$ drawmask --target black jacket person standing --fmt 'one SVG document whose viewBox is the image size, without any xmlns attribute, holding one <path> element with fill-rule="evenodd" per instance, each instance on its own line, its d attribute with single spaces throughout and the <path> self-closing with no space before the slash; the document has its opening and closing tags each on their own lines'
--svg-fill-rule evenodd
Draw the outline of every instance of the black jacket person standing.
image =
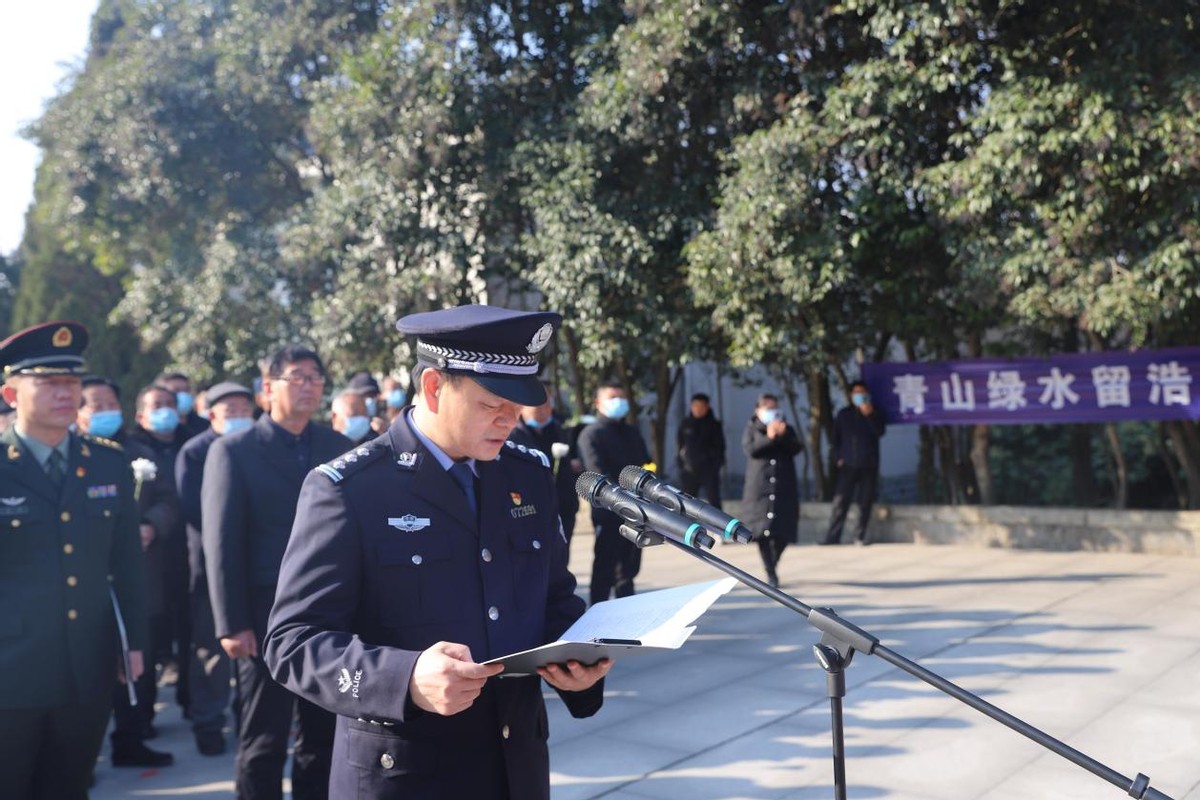
<svg viewBox="0 0 1200 800">
<path fill-rule="evenodd" d="M 612 381 L 602 384 L 597 390 L 595 406 L 599 413 L 596 421 L 585 428 L 579 436 L 578 446 L 585 469 L 605 476 L 616 482 L 624 466 L 646 464 L 651 458 L 638 428 L 623 421 L 631 409 L 624 386 Z M 640 570 L 641 550 L 620 533 L 621 518 L 611 511 L 593 507 L 591 517 L 595 532 L 594 557 L 589 598 L 592 604 L 609 599 L 610 593 L 622 597 L 634 594 L 634 579 Z"/>
<path fill-rule="evenodd" d="M 420 371 L 416 404 L 396 418 L 385 434 L 317 468 L 305 481 L 281 573 L 264 655 L 275 676 L 289 688 L 338 714 L 330 797 L 381 800 L 549 800 L 548 727 L 542 681 L 556 689 L 573 716 L 589 716 L 601 706 L 607 661 L 587 668 L 577 662 L 538 669 L 538 675 L 495 678 L 503 667 L 480 662 L 554 641 L 582 612 L 560 527 L 548 457 L 508 441 L 520 407 L 544 400 L 536 355 L 548 345 L 559 315 L 519 312 L 487 306 L 464 306 L 406 317 L 397 324 L 402 332 L 415 335 Z"/>
<path fill-rule="evenodd" d="M 713 413 L 707 394 L 697 393 L 690 399 L 689 412 L 680 423 L 677 433 L 677 455 L 680 473 L 680 485 L 685 493 L 699 497 L 702 489 L 707 502 L 719 508 L 721 504 L 720 493 L 720 472 L 725 460 L 725 440 L 722 425 Z"/>
<path fill-rule="evenodd" d="M 128 635 L 133 676 L 141 675 L 147 637 L 144 602 L 145 585 L 132 471 L 118 445 L 68 432 L 80 406 L 86 328 L 74 322 L 51 322 L 21 331 L 0 344 L 0 362 L 4 367 L 4 400 L 16 408 L 16 422 L 0 438 L 0 639 L 0 771 L 3 797 L 13 800 L 84 800 L 109 716 L 120 657 L 117 623 L 109 586 L 118 598 Z"/>
<path fill-rule="evenodd" d="M 799 510 L 799 489 L 794 458 L 804 448 L 797 433 L 782 417 L 777 398 L 769 393 L 759 397 L 753 417 L 749 421 L 742 436 L 742 447 L 748 458 L 743 496 L 742 521 L 758 535 L 757 542 L 769 582 L 778 587 L 777 566 L 782 553 L 788 544 L 796 542 L 798 534 Z"/>
<path fill-rule="evenodd" d="M 831 454 L 839 468 L 829 525 L 824 544 L 835 544 L 840 541 L 850 502 L 858 490 L 859 514 L 854 536 L 856 543 L 867 544 L 866 533 L 872 507 L 876 494 L 880 452 L 879 441 L 887 429 L 882 415 L 873 405 L 865 384 L 857 382 L 851 385 L 850 393 L 851 405 L 839 411 L 835 419 Z"/>
<path fill-rule="evenodd" d="M 283 554 L 289 538 L 302 483 L 311 468 L 347 450 L 351 443 L 344 436 L 310 421 L 320 406 L 325 379 L 322 363 L 315 352 L 294 346 L 281 349 L 269 359 L 263 387 L 271 408 L 249 430 L 218 437 L 209 448 L 201 486 L 202 541 L 216 634 L 234 664 L 239 725 L 236 764 L 236 793 L 242 799 L 280 798 L 293 711 L 299 713 L 300 731 L 294 754 L 291 795 L 298 800 L 326 797 L 334 726 L 333 715 L 295 696 L 273 681 L 260 656 Z"/>
</svg>

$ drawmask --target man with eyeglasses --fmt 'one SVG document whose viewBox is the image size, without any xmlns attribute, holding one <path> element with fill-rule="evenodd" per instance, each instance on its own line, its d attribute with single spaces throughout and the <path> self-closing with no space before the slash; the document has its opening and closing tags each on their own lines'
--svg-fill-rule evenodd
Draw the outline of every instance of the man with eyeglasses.
<svg viewBox="0 0 1200 800">
<path fill-rule="evenodd" d="M 216 636 L 233 663 L 236 682 L 235 706 L 239 723 L 236 763 L 236 793 L 242 800 L 280 799 L 293 713 L 300 719 L 292 772 L 292 798 L 327 798 L 334 723 L 332 714 L 294 695 L 272 680 L 261 658 L 263 638 L 302 483 L 310 469 L 348 450 L 352 443 L 338 432 L 311 422 L 322 403 L 325 374 L 320 357 L 311 350 L 293 345 L 280 349 L 264 362 L 263 395 L 269 409 L 250 429 L 221 436 L 212 443 L 204 467 L 201 490 L 202 541 Z"/>
</svg>

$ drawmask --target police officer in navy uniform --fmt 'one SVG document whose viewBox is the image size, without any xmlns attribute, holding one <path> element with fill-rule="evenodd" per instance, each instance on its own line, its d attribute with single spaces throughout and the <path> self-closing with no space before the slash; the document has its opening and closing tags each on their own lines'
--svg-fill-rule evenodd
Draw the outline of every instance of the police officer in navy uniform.
<svg viewBox="0 0 1200 800">
<path fill-rule="evenodd" d="M 239 726 L 235 783 L 240 800 L 280 800 L 294 714 L 300 722 L 292 760 L 292 797 L 296 800 L 320 800 L 328 796 L 328 778 L 334 731 L 333 715 L 274 683 L 260 655 L 280 568 L 306 473 L 352 446 L 344 436 L 311 420 L 322 404 L 326 373 L 318 355 L 307 348 L 289 345 L 275 352 L 265 363 L 264 386 L 269 408 L 250 429 L 218 437 L 210 446 L 201 479 L 201 535 L 216 636 L 232 661 L 236 683 L 235 706 Z"/>
<path fill-rule="evenodd" d="M 537 377 L 537 357 L 562 319 L 557 314 L 520 312 L 486 306 L 466 306 L 404 317 L 396 327 L 417 337 L 417 400 L 382 436 L 319 467 L 306 480 L 283 564 L 264 655 L 277 681 L 339 715 L 329 795 L 338 798 L 542 800 L 549 798 L 548 726 L 540 681 L 556 689 L 574 717 L 590 716 L 600 708 L 608 660 L 589 666 L 574 662 L 539 669 L 539 676 L 497 677 L 503 668 L 481 662 L 554 641 L 585 610 L 567 566 L 568 554 L 556 509 L 554 480 L 546 454 L 507 442 L 522 406 L 542 404 L 546 392 Z"/>
<path fill-rule="evenodd" d="M 0 629 L 0 761 L 1 794 L 13 800 L 84 800 L 112 705 L 112 688 L 123 662 L 111 590 L 119 602 L 129 647 L 128 659 L 134 679 L 141 674 L 147 637 L 144 602 L 145 582 L 131 467 L 120 447 L 104 439 L 69 433 L 80 405 L 87 330 L 76 322 L 50 322 L 18 332 L 0 344 L 0 362 L 4 367 L 4 399 L 16 408 L 16 423 L 0 437 Z"/>
</svg>

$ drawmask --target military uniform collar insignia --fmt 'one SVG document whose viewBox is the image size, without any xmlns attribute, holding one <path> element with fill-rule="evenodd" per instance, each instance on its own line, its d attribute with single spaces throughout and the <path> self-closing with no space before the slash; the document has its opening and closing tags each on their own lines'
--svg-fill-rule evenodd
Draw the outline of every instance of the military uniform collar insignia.
<svg viewBox="0 0 1200 800">
<path fill-rule="evenodd" d="M 81 441 L 80 446 L 80 452 L 82 456 L 86 458 L 91 456 L 90 450 L 86 443 Z"/>
<path fill-rule="evenodd" d="M 396 462 L 397 466 L 407 469 L 412 469 L 417 466 L 419 459 L 418 453 L 414 452 L 402 452 L 396 454 Z"/>
</svg>

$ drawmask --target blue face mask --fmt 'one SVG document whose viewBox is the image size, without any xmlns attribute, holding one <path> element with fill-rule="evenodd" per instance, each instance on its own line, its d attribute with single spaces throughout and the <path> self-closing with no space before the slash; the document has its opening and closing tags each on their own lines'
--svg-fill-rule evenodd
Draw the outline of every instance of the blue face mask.
<svg viewBox="0 0 1200 800">
<path fill-rule="evenodd" d="M 365 398 L 365 403 L 368 416 L 375 416 L 378 408 L 377 399 L 372 397 Z"/>
<path fill-rule="evenodd" d="M 869 401 L 869 394 L 861 392 L 856 392 L 851 395 L 851 402 L 856 406 L 860 406 L 864 405 Z"/>
<path fill-rule="evenodd" d="M 149 420 L 150 430 L 156 433 L 163 434 L 173 433 L 179 424 L 179 414 L 175 408 L 167 407 L 162 407 L 153 410 L 149 415 Z"/>
<path fill-rule="evenodd" d="M 194 396 L 189 392 L 181 391 L 176 393 L 177 405 L 178 412 L 182 417 L 188 414 L 194 409 Z"/>
<path fill-rule="evenodd" d="M 534 429 L 538 429 L 543 427 L 544 423 L 540 421 L 533 417 L 523 420 L 524 425 L 529 428 Z"/>
<path fill-rule="evenodd" d="M 399 408 L 403 407 L 406 401 L 406 393 L 400 389 L 391 389 L 387 396 L 387 405 L 391 408 Z"/>
<path fill-rule="evenodd" d="M 253 426 L 254 420 L 250 417 L 235 417 L 225 419 L 224 424 L 224 435 L 232 434 L 244 430 L 248 429 Z"/>
<path fill-rule="evenodd" d="M 616 420 L 623 419 L 628 413 L 630 409 L 630 405 L 628 399 L 623 397 L 610 397 L 603 401 L 600 408 L 605 417 Z"/>
<path fill-rule="evenodd" d="M 346 418 L 346 424 L 342 434 L 351 440 L 356 442 L 365 436 L 370 430 L 370 418 L 366 416 L 351 416 Z"/>
<path fill-rule="evenodd" d="M 773 408 L 765 408 L 760 410 L 756 413 L 759 419 L 764 425 L 767 425 L 782 418 L 782 413 L 780 410 Z"/>
<path fill-rule="evenodd" d="M 99 411 L 92 413 L 89 422 L 89 434 L 104 437 L 111 437 L 121 429 L 123 421 L 123 416 L 121 410 L 112 410 L 108 411 Z"/>
</svg>

